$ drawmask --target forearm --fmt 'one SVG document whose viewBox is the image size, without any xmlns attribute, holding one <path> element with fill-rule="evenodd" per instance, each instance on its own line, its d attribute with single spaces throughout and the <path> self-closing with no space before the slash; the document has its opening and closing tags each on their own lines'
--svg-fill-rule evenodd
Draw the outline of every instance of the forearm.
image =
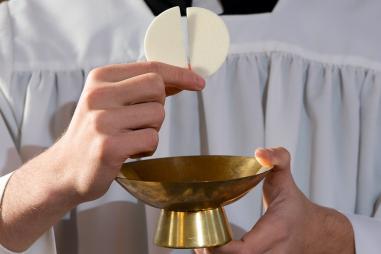
<svg viewBox="0 0 381 254">
<path fill-rule="evenodd" d="M 70 188 L 66 183 L 67 176 L 62 171 L 56 151 L 51 148 L 16 170 L 9 181 L 4 193 L 1 210 L 0 229 L 0 244 L 13 251 L 22 251 L 26 249 L 45 232 L 60 219 L 63 215 L 77 204 L 76 194 Z"/>
</svg>

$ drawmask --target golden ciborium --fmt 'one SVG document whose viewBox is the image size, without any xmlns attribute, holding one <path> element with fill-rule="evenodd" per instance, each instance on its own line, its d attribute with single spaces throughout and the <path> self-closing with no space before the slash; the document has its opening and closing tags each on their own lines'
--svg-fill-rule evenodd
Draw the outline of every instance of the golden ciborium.
<svg viewBox="0 0 381 254">
<path fill-rule="evenodd" d="M 184 248 L 188 249 L 219 246 L 231 242 L 231 230 L 222 207 L 242 197 L 262 180 L 269 169 L 261 166 L 254 157 L 224 156 L 186 156 L 184 157 L 173 157 L 138 161 L 124 164 L 119 175 L 116 180 L 129 192 L 137 198 L 147 204 L 161 209 L 161 213 L 156 230 L 155 243 L 159 246 L 170 248 Z"/>
</svg>

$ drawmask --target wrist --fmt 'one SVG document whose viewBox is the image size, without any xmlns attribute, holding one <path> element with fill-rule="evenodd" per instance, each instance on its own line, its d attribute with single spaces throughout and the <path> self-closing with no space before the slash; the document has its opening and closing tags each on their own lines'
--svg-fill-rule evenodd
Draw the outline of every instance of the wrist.
<svg viewBox="0 0 381 254">
<path fill-rule="evenodd" d="M 1 211 L 0 232 L 1 235 L 0 240 L 1 244 L 12 251 L 20 252 L 25 250 L 39 237 L 53 225 L 67 212 L 76 206 L 77 202 L 71 192 L 60 176 L 60 170 L 57 166 L 57 162 L 56 157 L 52 156 L 50 149 L 24 164 L 21 168 L 15 171 L 9 180 L 4 192 Z"/>
<path fill-rule="evenodd" d="M 42 161 L 46 160 L 50 162 L 49 167 L 45 170 L 49 171 L 46 174 L 51 181 L 48 188 L 49 190 L 48 195 L 53 199 L 60 203 L 61 205 L 69 210 L 75 207 L 82 202 L 82 198 L 77 191 L 76 186 L 77 179 L 74 178 L 77 176 L 72 174 L 72 170 L 70 170 L 68 162 L 71 161 L 66 159 L 63 147 L 62 148 L 59 142 L 58 142 L 51 147 L 43 154 L 41 156 Z"/>
</svg>

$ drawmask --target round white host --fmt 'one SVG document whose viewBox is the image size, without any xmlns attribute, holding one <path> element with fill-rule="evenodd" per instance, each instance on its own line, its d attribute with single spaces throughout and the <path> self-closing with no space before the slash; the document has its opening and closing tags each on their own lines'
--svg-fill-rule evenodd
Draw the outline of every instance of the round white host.
<svg viewBox="0 0 381 254">
<path fill-rule="evenodd" d="M 185 43 L 181 26 L 181 16 L 179 7 L 173 7 L 173 8 L 166 10 L 154 19 L 148 28 L 145 37 L 144 44 L 145 54 L 148 61 L 157 61 L 185 68 L 188 67 L 186 56 Z"/>
<path fill-rule="evenodd" d="M 189 64 L 193 71 L 204 77 L 212 75 L 221 67 L 225 60 L 229 51 L 230 39 L 228 30 L 223 20 L 216 14 L 206 9 L 197 7 L 187 8 L 187 12 L 188 34 L 183 33 L 182 30 L 180 11 L 179 7 L 174 7 L 162 13 L 153 20 L 147 31 L 145 39 L 145 52 L 147 60 L 152 61 L 158 61 L 182 67 L 186 67 Z M 187 53 L 184 38 L 188 38 L 188 54 Z M 188 55 L 189 63 L 187 63 L 187 55 Z"/>
</svg>

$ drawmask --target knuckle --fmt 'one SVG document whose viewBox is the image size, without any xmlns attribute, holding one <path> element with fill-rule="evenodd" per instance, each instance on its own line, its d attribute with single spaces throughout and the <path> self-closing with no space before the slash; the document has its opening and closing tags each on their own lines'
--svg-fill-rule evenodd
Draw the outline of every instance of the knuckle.
<svg viewBox="0 0 381 254">
<path fill-rule="evenodd" d="M 90 123 L 97 132 L 103 132 L 105 127 L 106 125 L 107 127 L 107 112 L 102 110 L 98 110 L 94 112 L 92 112 L 91 117 Z"/>
<path fill-rule="evenodd" d="M 82 202 L 84 202 L 94 200 L 100 197 L 104 193 L 108 190 L 106 186 L 96 186 L 91 182 L 87 179 L 80 177 L 78 177 L 77 182 L 75 186 L 75 190 L 78 196 Z"/>
<path fill-rule="evenodd" d="M 104 112 L 99 110 L 92 113 L 92 124 L 96 126 L 102 123 L 104 119 L 103 119 L 105 114 L 103 113 Z"/>
<path fill-rule="evenodd" d="M 154 129 L 147 129 L 146 133 L 146 137 L 147 141 L 146 143 L 148 152 L 149 151 L 153 151 L 156 150 L 157 146 L 158 146 L 159 138 L 158 132 Z"/>
<path fill-rule="evenodd" d="M 106 87 L 98 86 L 99 87 L 94 87 L 86 90 L 83 95 L 85 101 L 89 106 L 93 108 L 97 106 L 105 97 L 108 92 L 108 90 Z"/>
<path fill-rule="evenodd" d="M 99 81 L 104 79 L 107 71 L 106 68 L 102 67 L 98 67 L 93 69 L 89 72 L 88 77 L 88 79 L 91 80 L 95 80 Z"/>
<path fill-rule="evenodd" d="M 112 160 L 113 150 L 113 142 L 112 138 L 108 136 L 103 135 L 99 137 L 96 143 L 96 148 L 98 159 L 104 163 L 110 161 L 108 160 Z"/>
<path fill-rule="evenodd" d="M 150 92 L 151 92 L 153 97 L 161 101 L 165 98 L 165 85 L 163 80 L 161 76 L 155 73 L 149 73 L 147 75 Z"/>
<path fill-rule="evenodd" d="M 147 82 L 148 82 L 153 85 L 159 86 L 159 87 L 163 85 L 164 83 L 164 82 L 162 78 L 159 74 L 152 72 L 148 73 L 146 75 Z"/>
<path fill-rule="evenodd" d="M 155 103 L 153 109 L 153 113 L 156 120 L 158 122 L 159 122 L 161 126 L 161 124 L 164 120 L 165 116 L 165 110 L 163 105 L 159 103 Z"/>
<path fill-rule="evenodd" d="M 150 72 L 154 72 L 156 73 L 160 71 L 160 66 L 161 64 L 159 62 L 155 61 L 150 61 L 148 62 L 147 63 L 147 68 Z"/>
<path fill-rule="evenodd" d="M 82 200 L 86 201 L 90 199 L 91 199 L 91 189 L 90 184 L 86 183 L 84 180 L 79 177 L 78 176 L 77 181 L 75 188 L 77 193 L 81 199 Z"/>
<path fill-rule="evenodd" d="M 279 153 L 281 157 L 285 160 L 289 161 L 291 160 L 291 156 L 289 151 L 285 148 L 283 147 L 279 147 L 275 149 L 279 152 Z"/>
</svg>

